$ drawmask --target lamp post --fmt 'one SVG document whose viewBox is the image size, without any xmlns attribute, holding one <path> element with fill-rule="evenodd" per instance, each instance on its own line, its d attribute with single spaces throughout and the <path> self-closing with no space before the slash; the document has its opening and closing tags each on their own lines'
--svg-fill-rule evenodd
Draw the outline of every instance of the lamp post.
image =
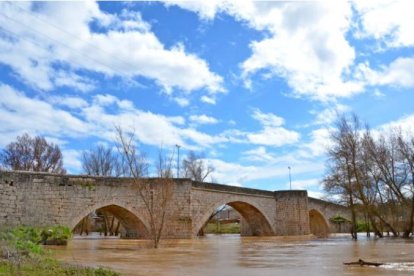
<svg viewBox="0 0 414 276">
<path fill-rule="evenodd" d="M 289 178 L 290 186 L 290 190 L 292 190 L 291 177 L 291 168 L 292 167 L 288 166 L 289 172 Z"/>
<path fill-rule="evenodd" d="M 181 146 L 177 144 L 176 143 L 177 151 L 177 178 L 179 178 L 179 174 L 180 160 L 180 148 Z"/>
</svg>

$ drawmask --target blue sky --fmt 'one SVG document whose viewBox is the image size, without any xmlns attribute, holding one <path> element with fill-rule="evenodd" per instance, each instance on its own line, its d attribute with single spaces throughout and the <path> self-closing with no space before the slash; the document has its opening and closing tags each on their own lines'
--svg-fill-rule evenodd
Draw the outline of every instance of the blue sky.
<svg viewBox="0 0 414 276">
<path fill-rule="evenodd" d="M 288 165 L 292 168 L 292 187 L 298 189 L 308 189 L 312 196 L 323 196 L 320 181 L 325 169 L 326 149 L 329 145 L 329 133 L 337 113 L 355 112 L 374 129 L 386 130 L 393 126 L 399 126 L 405 131 L 412 131 L 414 124 L 414 22 L 412 1 L 387 1 L 253 2 L 249 1 L 147 2 L 0 2 L 0 148 L 24 133 L 42 135 L 62 147 L 65 166 L 70 173 L 81 173 L 80 158 L 82 151 L 100 144 L 113 145 L 115 124 L 134 131 L 141 149 L 154 159 L 160 146 L 172 152 L 179 143 L 182 156 L 191 150 L 204 154 L 206 161 L 215 167 L 214 178 L 221 183 L 270 190 L 289 189 Z"/>
</svg>

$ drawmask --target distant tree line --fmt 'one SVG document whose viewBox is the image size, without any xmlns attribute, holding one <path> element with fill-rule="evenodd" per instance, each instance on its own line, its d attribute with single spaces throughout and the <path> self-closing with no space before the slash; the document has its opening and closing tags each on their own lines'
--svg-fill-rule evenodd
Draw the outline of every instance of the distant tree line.
<svg viewBox="0 0 414 276">
<path fill-rule="evenodd" d="M 413 233 L 414 219 L 414 136 L 399 129 L 370 130 L 368 126 L 363 126 L 357 116 L 354 113 L 351 117 L 342 116 L 337 121 L 335 130 L 330 134 L 332 145 L 328 152 L 327 171 L 323 181 L 325 190 L 330 194 L 338 197 L 348 205 L 352 212 L 352 238 L 357 239 L 356 221 L 359 213 L 366 217 L 376 236 L 383 237 L 384 232 L 391 233 L 395 236 L 409 237 Z"/>
</svg>

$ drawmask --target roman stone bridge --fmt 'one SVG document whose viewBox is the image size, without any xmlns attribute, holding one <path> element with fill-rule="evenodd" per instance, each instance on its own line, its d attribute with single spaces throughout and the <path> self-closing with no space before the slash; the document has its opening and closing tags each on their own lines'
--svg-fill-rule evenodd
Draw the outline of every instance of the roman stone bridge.
<svg viewBox="0 0 414 276">
<path fill-rule="evenodd" d="M 58 175 L 45 173 L 0 171 L 0 227 L 9 227 L 21 225 L 36 226 L 66 225 L 73 229 L 82 219 L 95 210 L 99 210 L 110 213 L 120 221 L 124 231 L 123 235 L 131 237 L 144 238 L 148 236 L 149 222 L 144 204 L 139 195 L 138 184 L 129 178 L 98 177 L 67 175 Z M 168 208 L 168 214 L 164 234 L 164 238 L 191 238 L 196 236 L 215 210 L 221 206 L 227 204 L 239 212 L 242 218 L 241 235 L 281 235 L 307 235 L 311 233 L 322 237 L 334 229 L 328 218 L 337 215 L 349 218 L 349 212 L 347 208 L 320 200 L 309 198 L 306 191 L 268 191 L 215 184 L 195 182 L 187 179 L 174 179 L 172 193 Z"/>
</svg>

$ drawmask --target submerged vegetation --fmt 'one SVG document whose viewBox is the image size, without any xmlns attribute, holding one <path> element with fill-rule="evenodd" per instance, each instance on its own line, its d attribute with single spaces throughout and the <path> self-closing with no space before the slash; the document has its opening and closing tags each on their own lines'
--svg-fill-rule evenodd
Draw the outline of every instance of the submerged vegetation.
<svg viewBox="0 0 414 276">
<path fill-rule="evenodd" d="M 55 227 L 42 228 L 24 227 L 18 227 L 18 228 L 0 231 L 0 275 L 28 275 L 32 276 L 61 275 L 110 276 L 119 274 L 102 268 L 96 269 L 63 264 L 52 258 L 47 250 L 41 244 L 66 244 L 71 237 L 71 232 L 67 227 L 57 226 Z"/>
</svg>

